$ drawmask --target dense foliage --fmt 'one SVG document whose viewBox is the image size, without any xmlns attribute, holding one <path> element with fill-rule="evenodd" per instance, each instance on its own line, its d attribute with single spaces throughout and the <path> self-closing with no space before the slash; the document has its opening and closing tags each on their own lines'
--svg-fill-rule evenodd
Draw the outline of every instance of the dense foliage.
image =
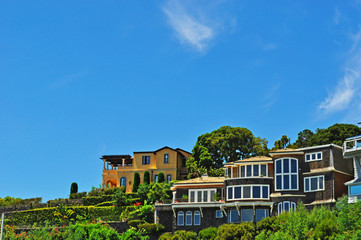
<svg viewBox="0 0 361 240">
<path fill-rule="evenodd" d="M 0 206 L 4 206 L 19 205 L 34 204 L 38 204 L 40 203 L 42 199 L 41 197 L 37 198 L 23 199 L 19 198 L 15 198 L 8 196 L 4 198 L 0 198 Z"/>
<path fill-rule="evenodd" d="M 78 184 L 75 182 L 74 181 L 71 185 L 70 194 L 78 193 Z"/>
<path fill-rule="evenodd" d="M 132 190 L 133 194 L 135 191 L 136 193 L 140 184 L 140 174 L 137 172 L 134 173 L 134 178 Z"/>
<path fill-rule="evenodd" d="M 144 173 L 143 184 L 150 184 L 150 175 L 149 171 L 145 171 Z"/>
</svg>

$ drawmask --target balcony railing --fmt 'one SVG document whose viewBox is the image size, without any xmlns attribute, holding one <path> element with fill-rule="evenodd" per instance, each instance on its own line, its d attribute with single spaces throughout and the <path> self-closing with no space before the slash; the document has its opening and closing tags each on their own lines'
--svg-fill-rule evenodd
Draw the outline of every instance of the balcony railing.
<svg viewBox="0 0 361 240">
<path fill-rule="evenodd" d="M 361 136 L 359 136 L 359 137 L 344 141 L 343 148 L 343 152 L 344 156 L 347 155 L 354 153 L 358 153 L 355 151 L 360 151 L 361 153 Z"/>
<path fill-rule="evenodd" d="M 222 198 L 221 198 L 218 200 L 207 201 L 197 202 L 190 202 L 189 199 L 181 198 L 175 198 L 177 199 L 172 200 L 174 199 L 157 200 L 156 203 L 157 204 L 180 204 L 184 203 L 195 204 L 212 203 L 224 203 L 224 199 Z"/>
</svg>

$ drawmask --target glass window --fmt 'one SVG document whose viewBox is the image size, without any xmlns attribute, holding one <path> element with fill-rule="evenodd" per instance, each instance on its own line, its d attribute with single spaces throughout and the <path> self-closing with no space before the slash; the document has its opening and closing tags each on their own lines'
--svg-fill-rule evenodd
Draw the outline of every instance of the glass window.
<svg viewBox="0 0 361 240">
<path fill-rule="evenodd" d="M 324 177 L 323 175 L 321 176 L 306 177 L 305 176 L 304 181 L 305 192 L 316 191 L 320 191 L 324 190 Z"/>
<path fill-rule="evenodd" d="M 290 202 L 286 201 L 282 204 L 284 204 L 284 209 L 283 207 L 284 211 L 289 211 L 290 209 Z"/>
<path fill-rule="evenodd" d="M 204 202 L 208 202 L 208 191 L 203 191 L 203 200 Z"/>
<path fill-rule="evenodd" d="M 121 186 L 124 186 L 124 190 L 126 190 L 126 178 L 124 177 L 122 177 L 120 183 L 121 181 Z"/>
<path fill-rule="evenodd" d="M 276 166 L 275 174 L 276 186 L 276 190 L 298 190 L 298 160 L 296 159 L 282 158 L 281 159 L 277 159 L 275 162 Z"/>
<path fill-rule="evenodd" d="M 232 187 L 228 187 L 228 199 L 233 199 L 233 188 Z"/>
<path fill-rule="evenodd" d="M 260 175 L 259 172 L 259 165 L 253 165 L 253 173 L 255 177 L 256 177 Z"/>
<path fill-rule="evenodd" d="M 253 191 L 253 198 L 261 198 L 261 187 L 259 186 L 253 186 L 252 193 Z"/>
<path fill-rule="evenodd" d="M 228 223 L 238 223 L 239 221 L 239 215 L 237 210 L 230 210 L 228 216 Z"/>
<path fill-rule="evenodd" d="M 155 175 L 155 181 L 157 184 L 158 180 L 158 175 Z"/>
<path fill-rule="evenodd" d="M 261 175 L 263 176 L 267 176 L 267 165 L 263 164 L 262 166 L 261 164 Z"/>
<path fill-rule="evenodd" d="M 171 182 L 171 174 L 168 174 L 167 177 L 167 181 L 168 183 Z"/>
<path fill-rule="evenodd" d="M 264 218 L 268 217 L 269 215 L 269 210 L 267 209 L 256 209 L 256 220 L 257 222 Z"/>
<path fill-rule="evenodd" d="M 221 210 L 216 210 L 216 218 L 223 218 L 223 214 Z"/>
<path fill-rule="evenodd" d="M 195 211 L 194 214 L 194 225 L 200 225 L 201 218 L 200 213 L 199 211 Z"/>
<path fill-rule="evenodd" d="M 150 164 L 150 156 L 142 156 L 142 164 L 145 165 Z"/>
<path fill-rule="evenodd" d="M 202 202 L 202 191 L 197 191 L 197 202 Z"/>
<path fill-rule="evenodd" d="M 184 215 L 183 211 L 179 211 L 178 214 L 177 225 L 179 226 L 183 226 L 184 224 Z"/>
<path fill-rule="evenodd" d="M 269 198 L 268 186 L 263 186 L 262 189 L 262 198 L 266 198 L 264 199 L 268 198 L 267 199 Z"/>
<path fill-rule="evenodd" d="M 241 187 L 234 187 L 234 195 L 236 196 L 234 196 L 237 200 L 237 198 L 241 198 Z"/>
<path fill-rule="evenodd" d="M 253 209 L 242 209 L 241 212 L 241 222 L 253 222 Z"/>
<path fill-rule="evenodd" d="M 245 177 L 245 166 L 241 166 L 241 177 Z"/>
<path fill-rule="evenodd" d="M 285 211 L 290 211 L 291 209 L 291 211 L 296 209 L 296 203 L 288 201 L 286 201 L 278 203 L 278 214 L 280 214 Z"/>
<path fill-rule="evenodd" d="M 249 186 L 244 186 L 243 189 L 243 198 L 251 198 L 251 187 Z"/>
<path fill-rule="evenodd" d="M 168 154 L 164 154 L 164 163 L 169 163 L 169 155 Z"/>
<path fill-rule="evenodd" d="M 356 185 L 354 186 L 350 186 L 350 195 L 361 195 L 361 185 Z"/>
<path fill-rule="evenodd" d="M 210 200 L 213 201 L 214 201 L 214 199 L 215 191 L 213 190 L 214 191 L 210 191 Z"/>
<path fill-rule="evenodd" d="M 305 155 L 306 162 L 311 161 L 315 161 L 322 160 L 322 152 L 318 152 L 314 153 L 309 153 Z"/>
<path fill-rule="evenodd" d="M 196 192 L 192 191 L 190 193 L 190 202 L 195 202 L 195 193 Z"/>
<path fill-rule="evenodd" d="M 187 211 L 186 214 L 186 224 L 187 226 L 192 225 L 192 212 L 191 211 Z"/>
<path fill-rule="evenodd" d="M 251 177 L 252 175 L 252 165 L 248 165 L 246 166 L 247 168 L 247 177 Z"/>
</svg>

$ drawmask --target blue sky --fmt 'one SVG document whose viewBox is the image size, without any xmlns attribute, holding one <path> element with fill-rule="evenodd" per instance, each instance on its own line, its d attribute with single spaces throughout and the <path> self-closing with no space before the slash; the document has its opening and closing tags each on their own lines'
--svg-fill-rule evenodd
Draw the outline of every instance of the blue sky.
<svg viewBox="0 0 361 240">
<path fill-rule="evenodd" d="M 1 175 L 0 197 L 11 196 L 25 198 L 42 196 L 44 200 L 68 197 L 71 182 L 79 183 L 79 191 L 87 191 L 101 183 L 102 162 L 99 158 L 106 154 L 130 154 L 134 151 L 155 150 L 164 146 L 179 147 L 191 151 L 198 136 L 226 125 L 244 127 L 269 141 L 269 147 L 285 133 L 294 141 L 302 129 L 326 128 L 335 123 L 358 123 L 361 119 L 361 4 L 357 1 L 208 1 L 0 1 L 0 131 Z"/>
</svg>

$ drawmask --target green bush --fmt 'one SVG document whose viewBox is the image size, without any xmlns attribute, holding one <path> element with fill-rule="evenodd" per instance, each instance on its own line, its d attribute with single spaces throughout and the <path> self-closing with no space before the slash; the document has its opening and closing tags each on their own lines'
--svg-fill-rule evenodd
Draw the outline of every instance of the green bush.
<svg viewBox="0 0 361 240">
<path fill-rule="evenodd" d="M 139 231 L 138 231 L 134 228 L 132 227 L 129 229 L 121 235 L 120 239 L 123 240 L 148 240 L 149 238 L 149 236 L 145 236 L 143 232 Z"/>
<path fill-rule="evenodd" d="M 115 200 L 111 201 L 105 202 L 103 202 L 96 205 L 95 204 L 96 207 L 107 206 L 115 206 Z"/>
<path fill-rule="evenodd" d="M 136 220 L 130 220 L 128 221 L 128 225 L 132 227 L 137 228 L 138 226 L 139 225 L 144 223 L 144 221 L 139 219 L 134 219 Z"/>
<path fill-rule="evenodd" d="M 144 174 L 143 180 L 143 184 L 150 184 L 150 175 L 149 171 L 145 171 Z"/>
<path fill-rule="evenodd" d="M 114 196 L 112 195 L 104 195 L 100 196 L 92 196 L 84 197 L 82 198 L 84 206 L 89 206 L 96 205 L 100 203 L 106 202 L 113 201 Z"/>
<path fill-rule="evenodd" d="M 217 227 L 210 227 L 205 229 L 204 229 L 199 232 L 198 235 L 198 239 L 201 240 L 211 240 L 215 239 L 215 238 L 217 234 Z"/>
<path fill-rule="evenodd" d="M 196 240 L 197 238 L 197 234 L 195 232 L 180 230 L 175 232 L 174 233 L 172 237 L 172 239 L 183 240 Z"/>
<path fill-rule="evenodd" d="M 154 235 L 158 236 L 164 229 L 164 226 L 160 224 L 148 223 L 142 223 L 144 224 L 140 224 L 136 227 L 140 230 L 144 231 L 145 234 L 150 235 Z"/>
<path fill-rule="evenodd" d="M 247 222 L 243 222 L 245 223 L 237 224 L 225 224 L 221 225 L 218 229 L 217 235 L 215 239 L 218 240 L 231 240 L 235 239 L 249 240 L 254 239 L 254 235 L 255 229 L 253 223 Z"/>
<path fill-rule="evenodd" d="M 132 191 L 134 193 L 136 193 L 140 184 L 140 175 L 137 171 L 136 173 L 135 171 L 134 176 Z"/>
<path fill-rule="evenodd" d="M 163 183 L 165 181 L 165 177 L 163 172 L 160 172 L 158 175 L 158 183 Z"/>
<path fill-rule="evenodd" d="M 74 193 L 70 194 L 69 199 L 80 199 L 84 197 L 86 197 L 87 193 L 88 192 L 81 192 L 79 193 Z"/>
<path fill-rule="evenodd" d="M 166 233 L 162 234 L 159 238 L 159 240 L 171 240 L 173 236 L 171 233 Z"/>
<path fill-rule="evenodd" d="M 74 181 L 71 185 L 70 194 L 78 193 L 78 184 L 75 182 Z"/>
<path fill-rule="evenodd" d="M 96 240 L 100 239 L 115 240 L 120 239 L 120 237 L 116 230 L 113 229 L 106 225 L 99 223 L 93 223 L 89 224 L 77 224 L 69 226 L 65 231 L 63 235 L 64 239 L 87 239 Z"/>
</svg>

